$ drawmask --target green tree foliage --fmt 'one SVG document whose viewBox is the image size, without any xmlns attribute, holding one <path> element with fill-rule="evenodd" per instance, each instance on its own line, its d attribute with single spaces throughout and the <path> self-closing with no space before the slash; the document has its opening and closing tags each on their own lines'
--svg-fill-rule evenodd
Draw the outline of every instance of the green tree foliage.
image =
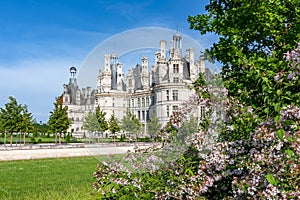
<svg viewBox="0 0 300 200">
<path fill-rule="evenodd" d="M 115 138 L 115 134 L 121 130 L 121 126 L 119 124 L 118 120 L 115 116 L 114 114 L 112 115 L 111 116 L 108 123 L 108 130 L 113 134 L 114 140 Z"/>
<path fill-rule="evenodd" d="M 151 136 L 153 136 L 157 134 L 157 133 L 161 128 L 161 124 L 159 123 L 159 119 L 153 115 L 148 122 L 147 126 L 148 134 Z"/>
<path fill-rule="evenodd" d="M 219 35 L 219 41 L 212 46 L 208 51 L 212 57 L 223 65 L 222 73 L 229 95 L 234 97 L 248 106 L 252 106 L 260 117 L 266 118 L 279 115 L 280 109 L 283 105 L 288 105 L 292 103 L 299 104 L 300 100 L 298 91 L 299 79 L 293 84 L 283 84 L 276 81 L 276 76 L 284 73 L 290 71 L 289 63 L 284 59 L 284 54 L 297 46 L 297 43 L 300 39 L 300 15 L 299 0 L 254 1 L 238 0 L 231 1 L 227 0 L 211 0 L 209 5 L 205 6 L 208 13 L 195 16 L 189 16 L 188 20 L 192 29 L 199 30 L 201 34 L 205 34 L 209 32 Z M 285 79 L 291 78 L 293 74 L 286 73 L 282 78 Z"/>
<path fill-rule="evenodd" d="M 210 0 L 210 4 L 205 7 L 208 13 L 188 18 L 192 28 L 198 30 L 203 34 L 210 32 L 218 35 L 220 40 L 208 50 L 213 58 L 223 64 L 222 73 L 225 87 L 207 87 L 207 82 L 200 76 L 194 85 L 199 95 L 197 102 L 213 101 L 215 97 L 214 93 L 215 89 L 220 89 L 219 95 L 222 99 L 220 103 L 226 112 L 226 117 L 219 118 L 222 125 L 219 129 L 218 123 L 205 123 L 199 131 L 187 140 L 190 148 L 175 161 L 159 169 L 143 173 L 127 173 L 122 167 L 118 166 L 121 162 L 103 163 L 95 174 L 97 181 L 95 186 L 102 198 L 172 199 L 293 199 L 300 196 L 299 156 L 300 152 L 300 97 L 299 87 L 300 63 L 300 43 L 296 50 L 296 44 L 300 41 L 299 18 L 299 0 L 270 0 L 266 1 L 246 0 Z M 179 133 L 178 129 L 183 122 L 183 128 L 190 131 L 188 125 L 184 128 L 184 122 L 185 116 L 178 115 L 172 118 L 161 135 L 168 140 L 171 136 Z M 162 161 L 154 154 L 158 149 L 148 149 L 141 152 L 148 156 L 149 164 Z M 209 136 L 215 132 L 220 133 L 222 140 L 211 142 Z M 128 156 L 131 160 L 135 169 L 139 169 L 142 165 L 135 166 L 138 157 L 132 154 Z M 190 113 L 188 105 L 182 113 Z"/>
<path fill-rule="evenodd" d="M 12 145 L 12 142 L 13 134 L 22 132 L 24 135 L 24 144 L 25 142 L 25 133 L 26 133 L 32 130 L 33 119 L 32 115 L 28 110 L 27 105 L 24 105 L 18 104 L 16 99 L 12 97 L 9 97 L 9 102 L 5 104 L 5 108 L 0 108 L 1 127 L 2 131 L 7 131 L 8 134 L 9 132 L 10 138 L 10 145 Z"/>
<path fill-rule="evenodd" d="M 32 115 L 33 114 L 29 112 L 28 109 L 27 105 L 24 105 L 22 108 L 22 119 L 20 123 L 20 131 L 23 135 L 23 139 L 24 145 L 26 142 L 26 133 L 32 132 L 34 129 L 34 120 Z"/>
<path fill-rule="evenodd" d="M 99 106 L 96 109 L 96 117 L 98 121 L 100 127 L 99 128 L 99 129 L 102 133 L 106 131 L 107 129 L 108 131 L 108 124 L 106 120 L 106 112 L 105 112 L 102 110 L 101 110 Z"/>
<path fill-rule="evenodd" d="M 97 117 L 95 113 L 91 111 L 89 111 L 89 112 L 85 118 L 83 125 L 83 128 L 88 131 L 92 133 L 94 132 L 98 132 L 100 129 L 100 127 L 98 122 Z"/>
<path fill-rule="evenodd" d="M 48 123 L 49 125 L 49 130 L 57 136 L 58 133 L 59 135 L 59 142 L 61 145 L 61 140 L 62 134 L 65 134 L 71 123 L 71 121 L 68 117 L 67 113 L 68 107 L 62 105 L 61 99 L 59 98 L 57 98 L 55 104 L 54 102 L 54 107 L 53 111 L 50 112 L 50 115 Z"/>
<path fill-rule="evenodd" d="M 126 116 L 123 117 L 122 122 L 122 130 L 128 132 L 128 133 L 132 133 L 136 135 L 136 141 L 140 132 L 141 134 L 141 124 L 139 120 L 137 119 L 135 115 L 134 115 L 129 111 L 128 110 Z"/>
</svg>

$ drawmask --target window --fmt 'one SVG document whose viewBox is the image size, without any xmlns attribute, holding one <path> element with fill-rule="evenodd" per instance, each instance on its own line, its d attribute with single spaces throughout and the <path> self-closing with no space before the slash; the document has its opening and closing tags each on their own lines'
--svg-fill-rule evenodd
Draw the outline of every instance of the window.
<svg viewBox="0 0 300 200">
<path fill-rule="evenodd" d="M 145 98 L 142 98 L 142 107 L 145 107 Z"/>
<path fill-rule="evenodd" d="M 131 86 L 132 88 L 132 79 L 129 79 L 129 84 L 128 82 L 130 88 Z"/>
<path fill-rule="evenodd" d="M 179 73 L 179 64 L 173 64 L 173 73 L 175 74 Z"/>
<path fill-rule="evenodd" d="M 116 104 L 112 103 L 112 107 L 116 106 L 114 105 Z"/>
<path fill-rule="evenodd" d="M 140 120 L 140 111 L 138 111 L 138 120 Z"/>
<path fill-rule="evenodd" d="M 142 111 L 142 120 L 145 120 L 145 111 Z"/>
<path fill-rule="evenodd" d="M 146 101 L 146 106 L 149 106 L 149 98 L 147 96 Z"/>
<path fill-rule="evenodd" d="M 166 90 L 166 98 L 168 102 L 169 100 L 169 90 Z"/>
<path fill-rule="evenodd" d="M 179 78 L 178 77 L 174 77 L 173 80 L 174 83 L 178 83 L 179 82 Z"/>
<path fill-rule="evenodd" d="M 178 106 L 176 105 L 175 104 L 172 108 L 174 113 L 175 112 L 178 110 Z"/>
<path fill-rule="evenodd" d="M 151 99 L 151 104 L 154 105 L 155 103 L 155 96 L 152 96 Z"/>
<path fill-rule="evenodd" d="M 134 99 L 132 99 L 131 102 L 131 107 L 134 107 Z"/>
<path fill-rule="evenodd" d="M 170 114 L 169 107 L 168 105 L 166 109 L 167 116 L 168 118 Z"/>
<path fill-rule="evenodd" d="M 178 101 L 178 90 L 173 90 L 173 101 Z"/>
<path fill-rule="evenodd" d="M 138 107 L 142 106 L 141 105 L 140 98 L 138 98 Z"/>
</svg>

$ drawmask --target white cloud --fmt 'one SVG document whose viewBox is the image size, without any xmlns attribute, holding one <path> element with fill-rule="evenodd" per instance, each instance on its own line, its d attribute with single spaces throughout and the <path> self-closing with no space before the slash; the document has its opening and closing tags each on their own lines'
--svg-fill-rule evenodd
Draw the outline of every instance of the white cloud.
<svg viewBox="0 0 300 200">
<path fill-rule="evenodd" d="M 15 97 L 19 103 L 28 105 L 29 109 L 37 120 L 46 122 L 48 118 L 49 112 L 53 107 L 53 103 L 56 97 L 62 93 L 63 84 L 68 82 L 70 66 L 75 65 L 79 66 L 80 61 L 73 59 L 60 59 L 40 60 L 34 60 L 21 62 L 12 66 L 5 66 L 0 63 L 0 107 L 3 107 L 8 101 L 8 97 L 11 96 Z"/>
</svg>

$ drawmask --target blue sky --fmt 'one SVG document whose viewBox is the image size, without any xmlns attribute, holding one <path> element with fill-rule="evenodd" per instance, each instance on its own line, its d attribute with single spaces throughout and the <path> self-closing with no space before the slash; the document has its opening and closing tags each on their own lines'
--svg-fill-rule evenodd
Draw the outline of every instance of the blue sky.
<svg viewBox="0 0 300 200">
<path fill-rule="evenodd" d="M 8 96 L 14 96 L 20 104 L 27 104 L 37 121 L 47 122 L 49 113 L 53 108 L 55 97 L 61 95 L 63 84 L 68 82 L 70 66 L 75 66 L 79 69 L 85 59 L 94 48 L 109 37 L 127 30 L 142 27 L 159 27 L 178 30 L 194 39 L 207 49 L 212 43 L 211 36 L 201 36 L 198 31 L 190 30 L 187 20 L 187 16 L 203 13 L 208 0 L 150 0 L 144 1 L 138 0 L 116 1 L 92 0 L 54 0 L 50 1 L 36 0 L 1 0 L 0 6 L 0 108 L 8 101 Z"/>
</svg>

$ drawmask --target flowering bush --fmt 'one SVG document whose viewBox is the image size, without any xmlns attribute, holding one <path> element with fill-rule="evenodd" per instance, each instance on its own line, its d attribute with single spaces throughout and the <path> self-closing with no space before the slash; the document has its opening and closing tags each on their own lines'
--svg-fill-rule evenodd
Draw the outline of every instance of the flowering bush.
<svg viewBox="0 0 300 200">
<path fill-rule="evenodd" d="M 138 149 L 134 152 L 129 153 L 124 159 L 101 163 L 94 175 L 97 181 L 94 186 L 101 198 L 126 199 L 294 199 L 300 197 L 300 108 L 298 103 L 287 103 L 278 105 L 278 113 L 268 117 L 261 117 L 259 108 L 250 106 L 242 102 L 240 98 L 228 97 L 226 88 L 220 87 L 211 87 L 203 82 L 203 78 L 201 75 L 195 85 L 195 89 L 198 95 L 191 98 L 189 102 L 182 107 L 180 111 L 172 116 L 168 127 L 161 131 L 159 136 L 162 140 L 162 145 L 154 146 L 147 149 Z M 289 71 L 281 71 L 274 76 L 274 93 L 271 98 L 287 98 L 288 92 L 294 92 L 293 98 L 300 94 L 294 88 L 299 86 L 299 60 L 300 44 L 297 49 L 284 55 L 290 67 Z M 182 134 L 179 130 L 184 121 L 189 119 L 188 115 L 193 109 L 192 105 L 199 105 L 200 102 L 210 106 L 207 118 L 201 122 L 202 126 L 197 132 L 181 138 Z M 181 137 L 179 144 L 187 148 L 180 149 L 177 145 L 175 149 L 183 153 L 179 156 L 172 157 L 161 149 L 170 144 L 174 144 L 174 140 L 178 141 Z M 217 132 L 221 133 L 213 141 L 208 139 Z M 223 109 L 223 113 L 216 112 Z M 270 84 L 269 81 L 262 84 Z M 218 121 L 222 121 L 222 127 Z"/>
</svg>

